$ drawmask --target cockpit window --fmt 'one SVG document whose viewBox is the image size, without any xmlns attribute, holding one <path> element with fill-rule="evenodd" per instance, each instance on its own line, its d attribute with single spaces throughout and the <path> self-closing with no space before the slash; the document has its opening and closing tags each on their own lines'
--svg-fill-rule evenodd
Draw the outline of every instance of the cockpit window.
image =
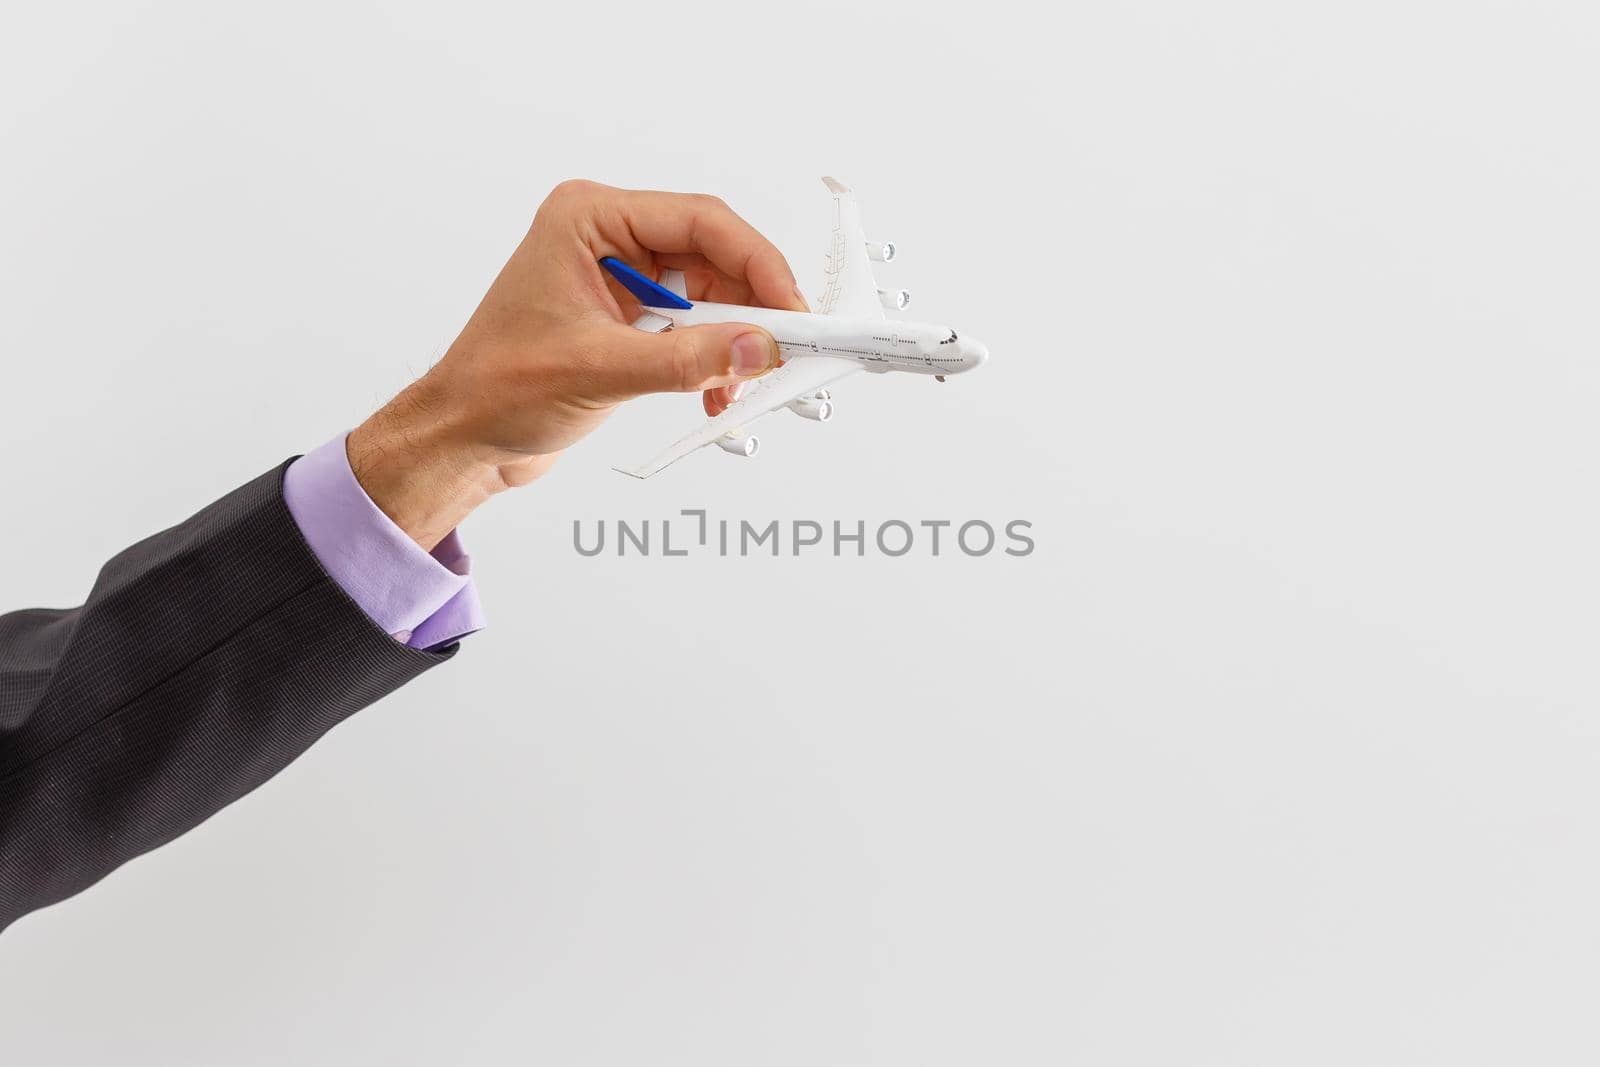
<svg viewBox="0 0 1600 1067">
<path fill-rule="evenodd" d="M 938 343 L 943 344 L 949 344 L 955 342 L 957 339 L 957 333 L 952 329 L 949 337 Z"/>
</svg>

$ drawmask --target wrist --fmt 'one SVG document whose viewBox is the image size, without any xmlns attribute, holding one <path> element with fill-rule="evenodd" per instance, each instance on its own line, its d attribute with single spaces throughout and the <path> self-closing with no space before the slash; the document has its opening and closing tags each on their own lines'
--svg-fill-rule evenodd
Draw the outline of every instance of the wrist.
<svg viewBox="0 0 1600 1067">
<path fill-rule="evenodd" d="M 426 551 L 430 551 L 480 505 L 507 486 L 496 465 L 479 458 L 479 451 L 452 421 L 445 406 L 432 401 L 426 378 L 413 384 L 349 434 L 345 444 L 352 472 L 367 495 L 384 514 Z"/>
</svg>

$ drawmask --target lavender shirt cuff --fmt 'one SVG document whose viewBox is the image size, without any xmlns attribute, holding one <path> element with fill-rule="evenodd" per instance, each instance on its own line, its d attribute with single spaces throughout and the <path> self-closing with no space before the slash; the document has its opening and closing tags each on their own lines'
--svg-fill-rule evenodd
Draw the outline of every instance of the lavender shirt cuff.
<svg viewBox="0 0 1600 1067">
<path fill-rule="evenodd" d="M 350 469 L 344 433 L 289 465 L 282 488 L 288 509 L 317 559 L 332 578 L 379 627 L 412 648 L 435 649 L 483 627 L 484 619 L 470 572 L 470 562 L 454 530 L 429 554 L 396 526 L 369 498 Z"/>
</svg>

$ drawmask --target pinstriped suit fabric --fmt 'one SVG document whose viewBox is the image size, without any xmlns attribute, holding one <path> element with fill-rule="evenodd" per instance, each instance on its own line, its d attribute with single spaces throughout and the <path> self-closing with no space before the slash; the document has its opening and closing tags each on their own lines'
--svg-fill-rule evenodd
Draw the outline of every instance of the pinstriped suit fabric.
<svg viewBox="0 0 1600 1067">
<path fill-rule="evenodd" d="M 0 930 L 22 915 L 81 891 L 123 863 L 180 835 L 274 775 L 337 723 L 455 653 L 455 646 L 436 653 L 408 648 L 377 628 L 321 568 L 282 501 L 285 464 L 235 490 L 180 524 L 130 547 L 104 565 L 86 602 L 78 608 L 23 610 L 0 616 Z"/>
</svg>

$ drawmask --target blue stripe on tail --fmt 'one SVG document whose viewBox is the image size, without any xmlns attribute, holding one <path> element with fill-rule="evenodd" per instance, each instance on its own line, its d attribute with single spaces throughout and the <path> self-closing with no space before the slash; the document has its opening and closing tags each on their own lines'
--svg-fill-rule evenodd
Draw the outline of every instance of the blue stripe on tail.
<svg viewBox="0 0 1600 1067">
<path fill-rule="evenodd" d="M 692 307 L 692 303 L 667 289 L 614 257 L 605 257 L 599 261 L 643 306 L 661 308 L 688 309 Z"/>
</svg>

